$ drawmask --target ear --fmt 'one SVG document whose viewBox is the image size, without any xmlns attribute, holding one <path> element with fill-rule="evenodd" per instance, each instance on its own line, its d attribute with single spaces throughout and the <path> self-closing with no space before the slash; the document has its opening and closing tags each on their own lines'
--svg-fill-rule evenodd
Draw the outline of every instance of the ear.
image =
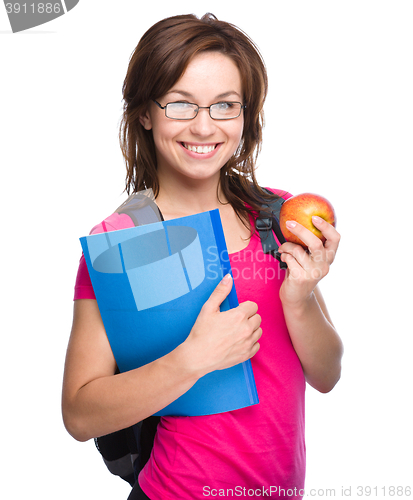
<svg viewBox="0 0 413 500">
<path fill-rule="evenodd" d="M 147 112 L 146 110 L 145 114 L 140 116 L 139 120 L 142 126 L 147 130 L 151 130 L 152 128 L 152 121 L 148 110 Z"/>
</svg>

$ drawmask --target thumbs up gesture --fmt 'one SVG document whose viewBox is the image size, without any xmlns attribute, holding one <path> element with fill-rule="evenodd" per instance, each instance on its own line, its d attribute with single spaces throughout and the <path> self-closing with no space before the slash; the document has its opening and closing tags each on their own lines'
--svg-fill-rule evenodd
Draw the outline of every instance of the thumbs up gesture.
<svg viewBox="0 0 413 500">
<path fill-rule="evenodd" d="M 203 306 L 191 331 L 184 344 L 186 344 L 185 366 L 196 373 L 200 377 L 212 371 L 228 368 L 252 358 L 260 348 L 258 341 L 262 334 L 261 323 L 261 317 L 257 314 L 258 308 L 256 303 L 248 301 L 242 303 L 237 307 L 224 312 L 220 312 L 220 306 L 232 289 L 233 281 L 231 275 L 226 275 L 217 286 Z"/>
</svg>

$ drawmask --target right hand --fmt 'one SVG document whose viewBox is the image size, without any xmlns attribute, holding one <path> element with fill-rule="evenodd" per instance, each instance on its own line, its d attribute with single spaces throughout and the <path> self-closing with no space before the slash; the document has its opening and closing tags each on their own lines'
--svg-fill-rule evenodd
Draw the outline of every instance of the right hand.
<svg viewBox="0 0 413 500">
<path fill-rule="evenodd" d="M 248 360 L 256 354 L 260 347 L 258 341 L 262 334 L 261 323 L 261 318 L 257 313 L 258 307 L 256 303 L 249 301 L 244 302 L 235 308 L 222 312 L 220 310 L 220 305 L 231 291 L 233 283 L 231 276 L 227 275 L 217 286 L 202 308 L 194 325 L 188 337 L 184 343 L 187 349 L 184 361 L 188 367 L 202 376 L 212 371 L 224 369 Z"/>
</svg>

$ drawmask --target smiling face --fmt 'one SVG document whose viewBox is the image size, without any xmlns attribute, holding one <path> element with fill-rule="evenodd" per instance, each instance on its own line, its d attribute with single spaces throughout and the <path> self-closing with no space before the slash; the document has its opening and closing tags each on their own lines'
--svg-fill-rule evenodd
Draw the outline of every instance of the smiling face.
<svg viewBox="0 0 413 500">
<path fill-rule="evenodd" d="M 176 180 L 180 182 L 187 181 L 204 181 L 208 180 L 218 183 L 220 169 L 232 156 L 240 143 L 243 131 L 243 111 L 238 118 L 227 120 L 212 120 L 207 109 L 200 109 L 197 116 L 192 120 L 176 120 L 165 117 L 165 110 L 159 108 L 155 103 L 151 102 L 148 111 L 140 120 L 146 130 L 152 130 L 156 150 L 157 172 L 161 182 Z M 218 52 L 204 52 L 193 58 L 183 75 L 167 93 L 156 100 L 163 106 L 170 102 L 183 101 L 197 104 L 202 108 L 221 101 L 235 101 L 243 103 L 243 96 L 240 73 L 235 63 L 228 57 Z"/>
</svg>

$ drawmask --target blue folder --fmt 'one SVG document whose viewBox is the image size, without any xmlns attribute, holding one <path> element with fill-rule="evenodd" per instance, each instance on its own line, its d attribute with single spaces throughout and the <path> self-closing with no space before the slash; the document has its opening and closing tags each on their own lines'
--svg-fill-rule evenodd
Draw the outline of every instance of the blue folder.
<svg viewBox="0 0 413 500">
<path fill-rule="evenodd" d="M 215 210 L 191 216 L 87 236 L 80 239 L 95 294 L 107 335 L 119 370 L 125 372 L 147 364 L 172 351 L 187 338 L 202 307 L 224 275 L 231 271 L 219 210 Z M 253 405 L 259 402 L 250 360 L 230 368 L 212 372 L 199 379 L 190 390 L 155 415 L 168 415 L 193 416 L 220 413 Z M 221 307 L 221 311 L 238 306 L 235 284 Z"/>
</svg>

